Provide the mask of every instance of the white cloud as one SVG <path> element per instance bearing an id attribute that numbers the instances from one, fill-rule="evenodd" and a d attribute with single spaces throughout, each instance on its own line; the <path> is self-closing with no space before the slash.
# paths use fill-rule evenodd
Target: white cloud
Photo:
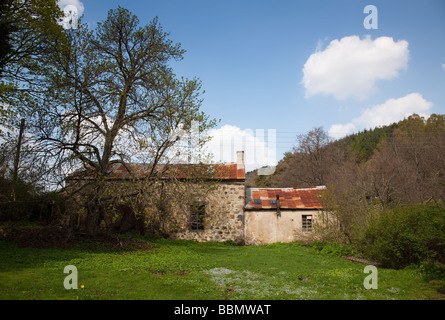
<path id="1" fill-rule="evenodd" d="M 262 130 L 264 129 L 258 129 L 254 131 L 250 129 L 243 130 L 238 127 L 230 125 L 225 125 L 218 129 L 210 130 L 209 135 L 214 138 L 207 144 L 208 151 L 213 154 L 213 161 L 218 162 L 236 162 L 236 152 L 243 150 L 245 163 L 246 171 L 250 171 L 263 166 L 275 166 L 277 162 L 276 159 L 276 129 Z"/>
<path id="2" fill-rule="evenodd" d="M 318 50 L 309 57 L 303 68 L 303 78 L 302 83 L 306 90 L 306 97 L 318 94 L 325 94 L 332 95 L 337 99 L 345 99 L 352 96 L 362 99 L 366 98 L 376 90 L 375 84 L 377 80 L 391 80 L 397 77 L 400 70 L 406 69 L 409 57 L 408 42 L 404 40 L 394 42 L 392 37 L 380 37 L 372 41 L 370 35 L 361 40 L 358 36 L 349 36 L 341 39 L 332 40 L 324 51 Z"/>
<path id="3" fill-rule="evenodd" d="M 346 124 L 335 124 L 331 126 L 328 133 L 330 137 L 337 139 L 341 138 L 352 133 L 355 129 L 355 125 L 352 123 L 348 123 Z"/>
<path id="4" fill-rule="evenodd" d="M 346 124 L 333 124 L 329 130 L 329 135 L 334 138 L 341 138 L 357 130 L 373 128 L 380 126 L 387 125 L 402 120 L 406 117 L 415 113 L 424 116 L 428 116 L 428 113 L 433 104 L 423 98 L 421 94 L 417 93 L 412 93 L 397 99 L 389 99 L 383 103 L 364 110 L 359 117 Z"/>
<path id="5" fill-rule="evenodd" d="M 58 5 L 59 3 L 59 7 L 63 10 L 66 6 L 71 5 L 75 6 L 77 8 L 79 17 L 83 14 L 84 10 L 84 6 L 82 2 L 78 0 L 59 0 Z"/>
<path id="6" fill-rule="evenodd" d="M 441 66 L 444 71 L 445 71 L 445 63 L 442 63 Z"/>
<path id="7" fill-rule="evenodd" d="M 84 11 L 84 7 L 83 3 L 79 0 L 59 0 L 58 4 L 60 8 L 64 11 L 66 16 L 65 17 L 62 21 L 61 23 L 63 27 L 67 29 L 71 27 L 76 28 L 77 28 L 77 19 L 81 17 Z M 73 21 L 74 19 L 74 23 L 69 21 Z M 71 14 L 68 12 L 72 12 Z"/>

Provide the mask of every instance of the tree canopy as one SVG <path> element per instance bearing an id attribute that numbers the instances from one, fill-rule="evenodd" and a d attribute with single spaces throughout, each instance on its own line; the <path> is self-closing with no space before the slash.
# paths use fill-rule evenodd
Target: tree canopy
<path id="1" fill-rule="evenodd" d="M 173 43 L 156 18 L 146 24 L 141 24 L 138 18 L 125 8 L 119 7 L 109 11 L 107 18 L 92 30 L 80 20 L 77 29 L 65 30 L 59 34 L 60 29 L 46 29 L 39 34 L 46 53 L 29 62 L 21 80 L 15 83 L 18 89 L 8 93 L 8 109 L 26 119 L 28 144 L 34 146 L 33 152 L 49 171 L 52 181 L 64 186 L 66 176 L 81 168 L 86 175 L 92 174 L 95 178 L 87 200 L 89 229 L 93 234 L 97 229 L 100 202 L 106 188 L 105 179 L 112 165 L 120 164 L 133 176 L 137 174 L 131 164 L 135 162 L 150 166 L 150 177 L 155 177 L 156 167 L 160 162 L 164 165 L 173 161 L 175 156 L 184 158 L 184 153 L 197 151 L 206 141 L 205 131 L 215 125 L 216 121 L 211 119 L 200 110 L 203 93 L 199 79 L 178 78 L 168 64 L 173 60 L 181 60 L 185 52 L 179 43 Z M 181 135 L 189 134 L 193 128 L 201 133 L 194 150 L 177 148 L 173 154 L 170 150 L 180 142 Z"/>

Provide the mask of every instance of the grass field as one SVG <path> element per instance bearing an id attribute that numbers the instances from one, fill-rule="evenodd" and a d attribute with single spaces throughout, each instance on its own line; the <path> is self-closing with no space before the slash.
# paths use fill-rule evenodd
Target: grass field
<path id="1" fill-rule="evenodd" d="M 107 246 L 96 242 L 86 241 L 63 248 L 22 248 L 5 241 L 0 241 L 0 299 L 154 299 L 159 300 L 182 299 L 186 300 L 231 299 L 361 299 L 444 299 L 445 295 L 436 291 L 443 283 L 425 281 L 417 268 L 398 270 L 378 268 L 378 289 L 365 290 L 363 283 L 365 278 L 364 264 L 348 261 L 337 256 L 323 253 L 308 245 L 279 243 L 265 246 L 239 246 L 223 243 L 200 243 L 189 241 L 138 238 L 139 246 L 123 248 Z M 78 289 L 65 290 L 63 283 L 68 274 L 63 272 L 66 265 L 74 265 L 78 272 Z M 136 239 L 122 238 L 122 241 L 131 240 L 136 244 Z"/>

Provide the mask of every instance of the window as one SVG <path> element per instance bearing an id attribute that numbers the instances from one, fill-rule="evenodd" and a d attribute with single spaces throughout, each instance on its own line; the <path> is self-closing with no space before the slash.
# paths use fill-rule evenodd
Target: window
<path id="1" fill-rule="evenodd" d="M 191 230 L 195 231 L 204 230 L 205 207 L 205 203 L 195 202 L 191 207 L 191 222 L 190 226 Z"/>
<path id="2" fill-rule="evenodd" d="M 302 231 L 305 232 L 311 232 L 312 230 L 312 215 L 302 215 Z"/>

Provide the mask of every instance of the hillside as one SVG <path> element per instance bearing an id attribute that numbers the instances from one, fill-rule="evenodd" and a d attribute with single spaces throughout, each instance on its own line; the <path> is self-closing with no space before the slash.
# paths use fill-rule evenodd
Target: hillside
<path id="1" fill-rule="evenodd" d="M 246 184 L 253 187 L 301 187 L 315 185 L 329 185 L 338 190 L 348 190 L 353 187 L 365 191 L 367 197 L 377 197 L 386 203 L 420 203 L 431 199 L 438 200 L 445 200 L 445 161 L 443 156 L 445 152 L 445 116 L 432 114 L 427 120 L 415 114 L 405 119 L 393 124 L 359 132 L 334 141 L 328 138 L 327 133 L 321 128 L 316 128 L 304 135 L 296 136 L 297 145 L 280 160 L 274 174 L 269 176 L 258 176 L 256 171 L 248 172 L 246 176 Z"/>

